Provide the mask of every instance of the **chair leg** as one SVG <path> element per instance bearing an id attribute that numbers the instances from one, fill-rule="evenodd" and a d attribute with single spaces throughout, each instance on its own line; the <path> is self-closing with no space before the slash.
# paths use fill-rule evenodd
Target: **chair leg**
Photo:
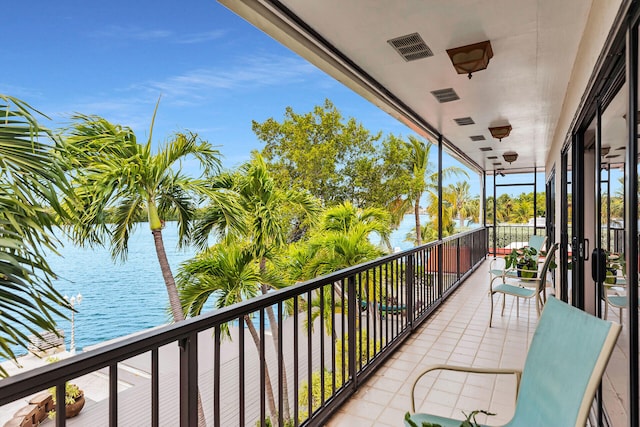
<path id="1" fill-rule="evenodd" d="M 494 305 L 493 302 L 493 292 L 490 291 L 491 308 L 490 311 L 489 327 L 491 328 L 492 326 L 492 318 Z"/>
<path id="2" fill-rule="evenodd" d="M 519 297 L 516 297 L 515 299 L 517 314 L 518 319 L 519 317 Z"/>
<path id="3" fill-rule="evenodd" d="M 506 303 L 506 294 L 503 294 L 503 303 L 501 312 L 501 316 L 504 316 L 504 311 Z"/>

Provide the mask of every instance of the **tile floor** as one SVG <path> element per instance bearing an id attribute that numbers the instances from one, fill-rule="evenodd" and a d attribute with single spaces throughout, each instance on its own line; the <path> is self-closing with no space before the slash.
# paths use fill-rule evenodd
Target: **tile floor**
<path id="1" fill-rule="evenodd" d="M 488 263 L 486 262 L 438 309 L 436 313 L 409 338 L 399 351 L 394 354 L 359 391 L 329 422 L 327 426 L 400 426 L 405 413 L 411 409 L 410 395 L 414 379 L 429 365 L 445 363 L 467 366 L 490 367 L 510 367 L 522 369 L 530 340 L 536 327 L 537 318 L 534 300 L 520 300 L 520 316 L 516 316 L 515 299 L 508 296 L 504 316 L 500 316 L 501 300 L 494 314 L 493 327 L 488 327 L 490 308 L 488 296 Z M 484 409 L 497 414 L 491 417 L 479 416 L 478 422 L 497 425 L 507 422 L 513 415 L 515 399 L 515 376 L 475 375 L 444 371 L 426 375 L 416 389 L 416 411 L 463 419 L 462 411 L 468 412 L 477 409 Z M 493 297 L 498 301 L 498 295 Z"/>

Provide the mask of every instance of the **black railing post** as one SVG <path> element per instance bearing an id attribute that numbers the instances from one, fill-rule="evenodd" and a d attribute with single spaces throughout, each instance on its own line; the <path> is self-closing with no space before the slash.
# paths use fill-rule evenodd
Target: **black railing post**
<path id="1" fill-rule="evenodd" d="M 193 332 L 179 341 L 180 353 L 180 427 L 195 427 L 198 423 L 198 393 L 197 382 L 198 378 L 197 353 L 197 333 Z"/>
<path id="2" fill-rule="evenodd" d="M 437 265 L 438 270 L 437 273 L 438 282 L 437 287 L 438 290 L 437 299 L 440 300 L 443 294 L 443 269 L 444 243 L 439 242 L 437 247 L 437 251 L 438 255 L 437 260 L 438 260 Z"/>
<path id="3" fill-rule="evenodd" d="M 110 427 L 117 427 L 118 421 L 118 392 L 117 388 L 118 384 L 117 373 L 117 362 L 109 366 L 109 423 Z"/>
<path id="4" fill-rule="evenodd" d="M 456 261 L 457 265 L 456 266 L 457 272 L 456 281 L 459 281 L 460 277 L 460 273 L 461 255 L 460 245 L 461 239 L 457 237 L 456 242 L 456 256 L 457 260 Z"/>
<path id="5" fill-rule="evenodd" d="M 221 349 L 221 325 L 216 325 L 214 329 L 214 386 L 213 407 L 214 405 L 214 427 L 221 427 Z M 245 333 L 241 329 L 239 335 Z"/>
<path id="6" fill-rule="evenodd" d="M 407 257 L 407 267 L 405 273 L 406 277 L 405 282 L 406 282 L 407 302 L 407 319 L 409 328 L 413 330 L 414 308 L 415 282 L 415 265 L 414 267 L 415 259 L 416 254 L 412 254 Z"/>
<path id="7" fill-rule="evenodd" d="M 152 376 L 151 387 L 152 413 L 152 427 L 159 427 L 159 351 L 157 348 L 153 348 L 151 355 L 151 366 Z"/>
<path id="8" fill-rule="evenodd" d="M 356 360 L 356 344 L 358 340 L 356 336 L 357 318 L 359 314 L 359 310 L 356 306 L 356 284 L 355 275 L 348 276 L 348 325 L 347 323 L 348 331 L 348 369 L 352 382 L 352 389 L 354 393 L 357 389 Z"/>
<path id="9" fill-rule="evenodd" d="M 66 427 L 65 399 L 66 393 L 66 383 L 61 383 L 56 386 L 56 404 L 55 409 L 57 414 L 56 419 L 56 427 Z"/>

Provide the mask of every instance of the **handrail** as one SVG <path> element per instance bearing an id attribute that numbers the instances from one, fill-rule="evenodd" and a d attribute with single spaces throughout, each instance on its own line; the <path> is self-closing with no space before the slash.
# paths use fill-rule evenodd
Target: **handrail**
<path id="1" fill-rule="evenodd" d="M 305 425 L 320 425 L 358 388 L 358 384 L 372 373 L 429 315 L 464 279 L 486 257 L 488 245 L 488 228 L 480 228 L 390 255 L 301 283 L 190 319 L 139 333 L 57 362 L 34 369 L 0 381 L 0 406 L 53 386 L 64 388 L 64 382 L 107 367 L 115 374 L 118 362 L 152 351 L 156 356 L 159 348 L 178 341 L 181 349 L 180 376 L 181 388 L 180 413 L 187 426 L 198 422 L 187 414 L 194 407 L 183 403 L 195 402 L 193 369 L 197 369 L 197 333 L 214 328 L 219 338 L 221 325 L 240 320 L 253 313 L 260 313 L 260 336 L 265 337 L 265 310 L 278 306 L 278 323 L 283 323 L 282 306 L 291 301 L 301 310 L 298 315 L 309 320 L 313 309 L 309 303 L 315 295 L 319 295 L 320 325 L 322 331 L 324 316 L 333 316 L 334 329 L 326 343 L 323 332 L 319 336 L 320 344 L 315 349 L 310 328 L 299 330 L 300 339 L 307 342 L 309 354 L 320 358 L 320 366 L 333 368 L 333 395 L 320 403 L 320 408 L 310 407 L 306 419 L 299 421 Z M 342 342 L 345 347 L 348 340 L 351 357 L 359 346 L 361 355 L 349 361 L 349 376 L 336 381 L 337 372 L 347 366 L 336 366 L 336 342 Z M 295 385 L 306 375 L 311 380 L 311 370 L 304 374 L 302 368 L 313 368 L 310 357 L 306 367 L 296 355 L 293 371 Z M 220 378 L 220 343 L 216 341 L 215 375 Z M 362 315 L 355 298 L 366 298 L 365 308 L 371 309 Z M 117 419 L 118 403 L 109 406 L 111 420 Z M 62 407 L 57 407 L 58 425 L 65 425 Z M 338 310 L 337 299 L 348 302 L 350 310 Z M 443 273 L 437 274 L 437 254 L 442 256 Z M 282 362 L 271 377 L 281 381 Z M 245 347 L 238 349 L 241 364 L 245 363 Z M 333 354 L 326 360 L 324 346 L 332 346 Z M 281 340 L 276 360 L 284 358 Z M 158 403 L 154 401 L 152 408 L 157 423 Z M 117 401 L 117 396 L 114 387 L 110 392 L 110 400 Z M 217 406 L 214 419 L 219 422 L 221 409 Z M 301 328 L 299 319 L 294 315 L 294 324 Z M 335 326 L 337 322 L 342 325 L 342 332 Z M 261 399 L 264 403 L 264 389 Z M 265 347 L 272 351 L 270 344 Z"/>

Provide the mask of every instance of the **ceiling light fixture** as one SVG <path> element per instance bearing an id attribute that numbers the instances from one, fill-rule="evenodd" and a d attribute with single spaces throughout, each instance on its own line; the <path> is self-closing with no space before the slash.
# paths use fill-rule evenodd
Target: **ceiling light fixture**
<path id="1" fill-rule="evenodd" d="M 518 157 L 518 153 L 514 152 L 507 152 L 503 154 L 503 157 L 505 161 L 511 164 L 512 162 L 516 161 Z"/>
<path id="2" fill-rule="evenodd" d="M 507 126 L 490 127 L 488 128 L 492 136 L 500 141 L 509 135 L 512 129 L 511 125 L 505 125 Z"/>
<path id="3" fill-rule="evenodd" d="M 493 56 L 493 53 L 490 41 L 487 40 L 482 42 L 446 50 L 458 74 L 468 74 L 469 80 L 472 76 L 472 73 L 475 72 L 486 69 L 490 60 Z"/>

